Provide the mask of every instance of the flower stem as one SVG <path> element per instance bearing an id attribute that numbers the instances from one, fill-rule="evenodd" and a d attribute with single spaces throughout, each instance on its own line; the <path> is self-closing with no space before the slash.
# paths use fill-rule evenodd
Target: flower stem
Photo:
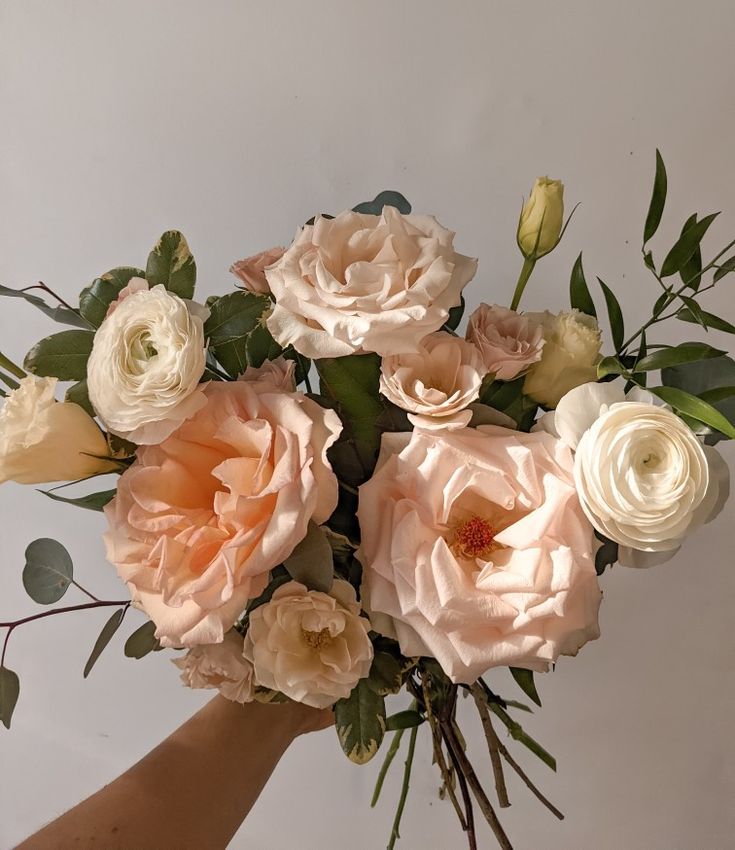
<path id="1" fill-rule="evenodd" d="M 403 734 L 405 730 L 401 729 L 395 732 L 392 741 L 380 770 L 376 783 L 370 805 L 374 808 L 378 801 L 387 772 L 398 751 Z"/>
<path id="2" fill-rule="evenodd" d="M 500 809 L 510 807 L 500 754 L 500 742 L 493 728 L 484 692 L 481 686 L 476 683 L 470 686 L 470 691 L 475 702 L 487 741 Z"/>
<path id="3" fill-rule="evenodd" d="M 404 769 L 403 783 L 400 797 L 387 850 L 394 850 L 396 840 L 400 837 L 399 831 L 400 823 L 405 806 L 408 790 L 415 749 L 418 727 L 414 726 L 411 730 L 409 741 L 409 746 Z"/>
<path id="4" fill-rule="evenodd" d="M 18 366 L 12 361 L 0 352 L 0 366 L 12 374 L 21 379 L 26 377 L 25 371 Z"/>
<path id="5" fill-rule="evenodd" d="M 511 310 L 516 310 L 521 300 L 522 295 L 536 263 L 536 259 L 532 257 L 527 257 L 524 261 L 515 289 L 510 307 Z"/>

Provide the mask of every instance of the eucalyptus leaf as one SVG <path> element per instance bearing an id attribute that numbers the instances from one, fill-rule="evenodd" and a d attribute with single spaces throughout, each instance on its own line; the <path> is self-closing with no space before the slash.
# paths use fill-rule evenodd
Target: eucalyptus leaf
<path id="1" fill-rule="evenodd" d="M 582 253 L 580 253 L 575 262 L 572 270 L 570 282 L 570 302 L 571 306 L 588 315 L 595 317 L 597 316 L 596 309 L 585 278 L 582 263 Z"/>
<path id="2" fill-rule="evenodd" d="M 620 350 L 624 341 L 624 323 L 622 311 L 616 297 L 610 288 L 598 277 L 598 281 L 603 291 L 606 303 L 612 338 L 616 351 Z"/>
<path id="3" fill-rule="evenodd" d="M 724 351 L 716 349 L 704 343 L 687 343 L 676 346 L 659 349 L 647 355 L 639 360 L 634 368 L 636 372 L 652 371 L 682 364 L 720 357 L 724 355 Z"/>
<path id="4" fill-rule="evenodd" d="M 0 285 L 0 296 L 21 298 L 35 307 L 58 323 L 69 325 L 80 328 L 89 328 L 89 324 L 79 313 L 66 307 L 49 305 L 44 299 L 28 291 L 18 290 L 8 287 Z"/>
<path id="5" fill-rule="evenodd" d="M 339 700 L 334 707 L 336 731 L 343 750 L 349 759 L 356 764 L 365 764 L 377 753 L 386 731 L 385 699 L 376 693 L 369 685 L 366 679 L 360 679 L 348 698 Z"/>
<path id="6" fill-rule="evenodd" d="M 85 665 L 83 673 L 84 678 L 87 678 L 97 660 L 109 643 L 121 624 L 127 609 L 126 606 L 118 609 L 112 614 L 103 627 L 95 643 L 91 653 Z"/>
<path id="7" fill-rule="evenodd" d="M 12 716 L 17 703 L 20 691 L 20 685 L 19 678 L 15 672 L 2 665 L 0 668 L 0 720 L 7 729 L 10 729 Z"/>
<path id="8" fill-rule="evenodd" d="M 54 492 L 41 489 L 37 490 L 53 500 L 90 510 L 101 511 L 115 497 L 117 490 L 115 489 L 108 490 L 77 497 L 67 497 L 61 496 Z"/>
<path id="9" fill-rule="evenodd" d="M 44 605 L 53 604 L 63 597 L 73 579 L 73 563 L 71 557 L 65 547 L 57 541 L 49 538 L 40 538 L 30 543 L 25 552 L 25 565 L 22 576 L 23 585 L 29 596 L 36 602 Z"/>
<path id="10" fill-rule="evenodd" d="M 271 303 L 267 297 L 248 292 L 237 290 L 219 298 L 211 304 L 209 317 L 204 326 L 205 335 L 218 361 L 231 377 L 236 377 L 244 372 L 248 365 L 247 343 L 249 334 L 256 328 L 265 312 L 270 309 Z"/>
<path id="11" fill-rule="evenodd" d="M 196 279 L 196 265 L 185 237 L 179 231 L 169 230 L 162 235 L 150 253 L 147 262 L 145 276 L 151 288 L 157 285 L 162 285 L 168 290 L 182 298 L 189 299 L 193 297 Z"/>
<path id="12" fill-rule="evenodd" d="M 93 281 L 90 285 L 82 290 L 79 301 L 81 314 L 94 328 L 98 328 L 104 320 L 111 304 L 118 298 L 121 291 L 134 277 L 145 279 L 145 271 L 134 267 L 119 267 L 112 269 Z"/>
<path id="13" fill-rule="evenodd" d="M 308 525 L 306 536 L 295 548 L 291 555 L 285 560 L 283 565 L 293 580 L 300 582 L 310 589 L 327 593 L 332 587 L 334 576 L 334 570 L 332 548 L 324 531 L 315 523 L 310 521 Z"/>
<path id="14" fill-rule="evenodd" d="M 140 659 L 152 652 L 159 651 L 162 647 L 159 641 L 155 636 L 156 624 L 149 620 L 133 632 L 126 641 L 124 648 L 124 653 L 126 657 Z"/>
<path id="15" fill-rule="evenodd" d="M 700 306 L 697 313 L 692 310 L 691 305 L 682 308 L 677 312 L 676 316 L 679 320 L 692 323 L 702 324 L 703 319 L 707 328 L 716 330 L 731 334 L 735 334 L 735 325 L 721 318 L 714 314 L 704 311 Z"/>
<path id="16" fill-rule="evenodd" d="M 26 370 L 40 376 L 50 376 L 65 380 L 80 381 L 86 377 L 87 362 L 92 349 L 94 335 L 94 331 L 73 329 L 63 331 L 44 338 L 35 344 L 25 357 L 24 366 Z"/>
<path id="17" fill-rule="evenodd" d="M 536 704 L 540 707 L 542 704 L 535 685 L 533 671 L 521 668 L 511 667 L 509 669 L 512 676 L 515 681 L 524 693 Z"/>
<path id="18" fill-rule="evenodd" d="M 410 214 L 411 210 L 411 205 L 401 193 L 391 190 L 386 190 L 379 193 L 372 201 L 362 202 L 354 207 L 353 211 L 364 214 L 381 215 L 384 206 L 392 206 L 398 209 L 401 214 L 406 215 Z"/>
<path id="19" fill-rule="evenodd" d="M 426 719 L 418 712 L 410 708 L 387 717 L 386 722 L 386 731 L 396 731 L 402 729 L 414 728 L 421 725 Z"/>
<path id="20" fill-rule="evenodd" d="M 667 177 L 664 162 L 658 148 L 656 151 L 656 168 L 652 195 L 645 223 L 643 240 L 644 244 L 650 240 L 657 230 L 661 220 L 665 204 L 667 189 Z"/>
<path id="21" fill-rule="evenodd" d="M 712 223 L 719 213 L 706 216 L 692 224 L 682 234 L 667 255 L 661 267 L 660 277 L 666 277 L 681 271 L 696 253 L 703 238 Z"/>

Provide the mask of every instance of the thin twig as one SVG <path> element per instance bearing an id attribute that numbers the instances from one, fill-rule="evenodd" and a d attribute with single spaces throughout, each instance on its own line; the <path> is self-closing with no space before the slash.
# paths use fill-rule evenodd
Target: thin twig
<path id="1" fill-rule="evenodd" d="M 409 741 L 409 745 L 408 752 L 405 763 L 403 783 L 400 797 L 387 850 L 394 850 L 396 840 L 400 837 L 399 831 L 400 823 L 405 805 L 408 792 L 410 778 L 415 749 L 418 727 L 414 726 L 411 730 Z"/>
<path id="2" fill-rule="evenodd" d="M 443 736 L 446 743 L 448 753 L 453 764 L 458 783 L 465 807 L 468 839 L 470 850 L 477 850 L 477 843 L 474 822 L 474 817 L 472 801 L 468 791 L 467 782 L 463 774 L 459 763 L 442 725 Z"/>
<path id="3" fill-rule="evenodd" d="M 547 799 L 534 784 L 520 766 L 511 755 L 503 743 L 499 740 L 499 752 L 530 790 L 545 807 L 560 820 L 564 820 L 564 814 Z"/>
<path id="4" fill-rule="evenodd" d="M 484 692 L 481 686 L 476 683 L 470 686 L 470 690 L 478 710 L 488 746 L 492 766 L 499 806 L 505 808 L 510 807 L 499 749 L 500 742 L 493 728 Z"/>
<path id="5" fill-rule="evenodd" d="M 374 808 L 378 801 L 387 772 L 398 751 L 404 731 L 404 729 L 400 729 L 395 732 L 384 761 L 379 772 L 370 805 Z"/>
<path id="6" fill-rule="evenodd" d="M 122 606 L 130 603 L 130 599 L 126 600 L 104 601 L 98 601 L 53 609 L 25 617 L 15 621 L 0 622 L 0 628 L 5 627 L 13 629 L 23 624 L 36 620 L 55 615 L 65 613 L 81 610 L 85 610 L 99 607 L 116 606 Z"/>

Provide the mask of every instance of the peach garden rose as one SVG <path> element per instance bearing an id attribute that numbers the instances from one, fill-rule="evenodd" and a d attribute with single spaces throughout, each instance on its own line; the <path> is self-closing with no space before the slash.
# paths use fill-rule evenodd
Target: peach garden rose
<path id="1" fill-rule="evenodd" d="M 362 599 L 375 630 L 397 639 L 405 656 L 433 655 L 453 682 L 471 683 L 493 666 L 507 665 L 543 671 L 561 654 L 575 654 L 582 645 L 599 636 L 597 614 L 601 596 L 594 565 L 595 537 L 575 492 L 571 450 L 559 440 L 546 433 L 526 434 L 491 425 L 450 431 L 384 435 L 378 467 L 372 479 L 361 487 L 358 512 L 362 537 L 358 556 L 363 566 Z"/>
<path id="2" fill-rule="evenodd" d="M 156 635 L 165 646 L 219 643 L 251 598 L 264 590 L 270 570 L 284 560 L 305 536 L 309 520 L 324 522 L 337 504 L 337 482 L 325 455 L 342 427 L 335 412 L 324 409 L 300 393 L 279 391 L 271 382 L 238 381 L 229 383 L 213 382 L 205 388 L 206 405 L 160 445 L 139 448 L 136 461 L 121 477 L 115 499 L 104 509 L 110 526 L 105 536 L 107 554 L 139 605 L 157 625 Z"/>
<path id="3" fill-rule="evenodd" d="M 225 698 L 235 702 L 244 703 L 252 701 L 255 697 L 255 686 L 252 664 L 246 660 L 243 654 L 243 638 L 236 630 L 230 629 L 221 643 L 200 645 L 191 648 L 182 656 L 172 661 L 181 671 L 181 679 L 184 684 L 193 689 L 217 689 Z"/>
<path id="4" fill-rule="evenodd" d="M 482 303 L 469 317 L 466 338 L 478 348 L 487 371 L 494 374 L 497 380 L 509 381 L 524 373 L 533 364 L 541 359 L 544 342 L 544 337 L 541 324 L 527 315 L 496 305 L 490 305 Z"/>

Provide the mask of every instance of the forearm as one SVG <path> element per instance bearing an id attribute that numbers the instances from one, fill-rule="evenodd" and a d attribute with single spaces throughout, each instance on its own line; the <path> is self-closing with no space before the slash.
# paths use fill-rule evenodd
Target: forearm
<path id="1" fill-rule="evenodd" d="M 16 850 L 51 850 L 55 848 L 98 848 L 103 846 L 109 850 L 206 850 L 225 847 L 256 800 L 283 753 L 298 734 L 314 726 L 314 710 L 294 703 L 278 705 L 247 704 L 243 706 L 216 696 L 200 711 L 127 772 L 21 844 Z"/>

